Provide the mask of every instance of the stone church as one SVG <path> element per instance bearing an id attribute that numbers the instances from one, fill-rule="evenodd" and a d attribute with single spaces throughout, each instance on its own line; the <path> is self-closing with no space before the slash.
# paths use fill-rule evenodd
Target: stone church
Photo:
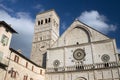
<path id="1" fill-rule="evenodd" d="M 117 51 L 115 39 L 112 39 L 105 35 L 82 22 L 78 20 L 75 20 L 64 33 L 60 36 L 59 35 L 60 21 L 59 17 L 55 11 L 53 10 L 48 10 L 50 11 L 46 11 L 37 15 L 36 18 L 34 30 L 34 34 L 32 48 L 31 56 L 31 60 L 37 64 L 42 66 L 45 67 L 46 71 L 45 79 L 48 80 L 120 80 L 120 73 L 119 62 L 118 53 Z"/>
<path id="2" fill-rule="evenodd" d="M 34 29 L 34 34 L 33 38 L 31 54 L 30 59 L 26 58 L 22 53 L 20 50 L 16 50 L 12 48 L 10 48 L 10 44 L 12 36 L 13 33 L 17 33 L 10 25 L 3 21 L 0 21 L 0 80 L 120 80 L 120 65 L 118 53 L 116 45 L 115 39 L 110 38 L 107 36 L 87 25 L 78 20 L 73 21 L 73 22 L 65 32 L 60 36 L 59 35 L 60 23 L 60 19 L 56 12 L 52 9 L 38 14 L 36 15 L 36 19 Z"/>

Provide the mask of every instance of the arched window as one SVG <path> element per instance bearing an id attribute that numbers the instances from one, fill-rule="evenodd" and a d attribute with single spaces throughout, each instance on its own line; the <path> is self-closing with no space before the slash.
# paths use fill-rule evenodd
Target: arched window
<path id="1" fill-rule="evenodd" d="M 40 25 L 40 21 L 38 21 L 38 25 Z"/>
<path id="2" fill-rule="evenodd" d="M 43 24 L 43 20 L 41 20 L 41 24 Z"/>
<path id="3" fill-rule="evenodd" d="M 77 45 L 79 45 L 79 42 L 76 42 Z"/>
<path id="4" fill-rule="evenodd" d="M 105 67 L 109 67 L 109 64 L 107 63 L 104 64 Z"/>
<path id="5" fill-rule="evenodd" d="M 45 23 L 47 23 L 47 19 L 45 19 Z"/>
<path id="6" fill-rule="evenodd" d="M 51 18 L 50 19 L 49 17 L 48 22 L 51 22 Z"/>

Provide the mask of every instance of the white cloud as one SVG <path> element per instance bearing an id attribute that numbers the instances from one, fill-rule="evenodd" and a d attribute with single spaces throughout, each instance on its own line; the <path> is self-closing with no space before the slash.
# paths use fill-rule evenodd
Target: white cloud
<path id="1" fill-rule="evenodd" d="M 9 12 L 14 12 L 12 9 L 2 4 L 0 4 L 0 8 L 1 8 Z"/>
<path id="2" fill-rule="evenodd" d="M 78 18 L 79 20 L 92 27 L 104 33 L 108 33 L 110 31 L 115 31 L 117 27 L 116 26 L 112 24 L 108 24 L 107 22 L 107 18 L 103 15 L 99 14 L 99 12 L 94 10 L 90 11 L 89 12 L 87 11 L 83 12 Z"/>
<path id="3" fill-rule="evenodd" d="M 61 25 L 61 29 L 65 30 L 67 27 L 66 28 L 66 23 L 64 21 Z"/>
<path id="4" fill-rule="evenodd" d="M 36 5 L 32 8 L 37 9 L 41 12 L 45 11 L 44 7 L 42 6 L 44 5 L 38 4 Z"/>
<path id="5" fill-rule="evenodd" d="M 17 17 L 13 17 L 5 11 L 4 10 L 0 10 L 0 21 L 4 21 L 3 20 L 9 24 L 13 25 L 12 26 L 19 34 L 14 35 L 12 41 L 12 47 L 16 49 L 20 49 L 19 48 L 23 50 L 24 54 L 28 57 L 31 49 L 32 38 L 33 32 L 34 28 L 33 30 L 34 26 L 34 21 L 33 20 L 29 15 L 29 13 L 22 12 L 18 12 L 14 15 Z"/>
<path id="6" fill-rule="evenodd" d="M 41 4 L 39 4 L 34 7 L 34 8 L 39 9 L 43 7 Z"/>

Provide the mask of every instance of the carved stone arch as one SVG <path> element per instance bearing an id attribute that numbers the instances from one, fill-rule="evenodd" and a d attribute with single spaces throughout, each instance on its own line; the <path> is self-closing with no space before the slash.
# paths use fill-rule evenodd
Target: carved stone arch
<path id="1" fill-rule="evenodd" d="M 92 35 L 88 28 L 82 25 L 76 25 L 77 26 L 74 28 L 78 28 L 84 30 L 88 36 L 89 42 L 91 42 L 91 39 Z"/>
<path id="2" fill-rule="evenodd" d="M 65 36 L 65 41 L 66 45 L 71 45 L 78 44 L 87 43 L 91 42 L 91 34 L 89 30 L 89 28 L 88 30 L 85 26 L 77 25 L 77 26 L 73 28 L 71 30 L 70 29 L 68 33 L 67 31 L 67 34 Z"/>
<path id="3" fill-rule="evenodd" d="M 87 79 L 83 77 L 79 77 L 74 80 L 87 80 Z"/>

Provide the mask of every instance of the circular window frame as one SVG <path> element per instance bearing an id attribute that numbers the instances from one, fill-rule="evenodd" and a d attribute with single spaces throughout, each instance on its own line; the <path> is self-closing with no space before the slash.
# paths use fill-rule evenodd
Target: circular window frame
<path id="1" fill-rule="evenodd" d="M 103 62 L 108 62 L 110 60 L 110 56 L 108 54 L 104 54 L 101 56 L 101 59 Z M 107 57 L 107 58 L 106 57 Z M 105 59 L 106 58 L 106 59 Z"/>
<path id="2" fill-rule="evenodd" d="M 73 56 L 75 60 L 83 60 L 84 59 L 86 55 L 84 50 L 82 49 L 77 49 L 73 52 Z M 78 53 L 79 53 L 79 54 L 78 55 Z"/>
<path id="3" fill-rule="evenodd" d="M 58 60 L 54 60 L 53 62 L 53 66 L 56 67 L 58 67 L 60 65 L 60 61 Z M 57 64 L 56 65 L 56 63 L 57 63 Z"/>

